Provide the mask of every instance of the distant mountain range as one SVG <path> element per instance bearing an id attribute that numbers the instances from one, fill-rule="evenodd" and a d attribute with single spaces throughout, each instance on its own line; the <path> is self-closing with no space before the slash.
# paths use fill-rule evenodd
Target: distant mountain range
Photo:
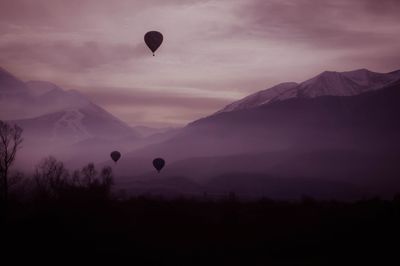
<path id="1" fill-rule="evenodd" d="M 332 72 L 325 72 L 299 85 L 288 83 L 273 87 L 271 94 L 266 90 L 245 98 L 231 105 L 212 115 L 192 122 L 182 130 L 175 137 L 155 146 L 147 148 L 139 153 L 151 156 L 160 153 L 174 160 L 195 156 L 226 155 L 241 153 L 270 151 L 297 148 L 311 149 L 352 148 L 362 148 L 366 141 L 376 130 L 387 135 L 373 140 L 380 143 L 389 142 L 388 137 L 391 133 L 390 128 L 398 126 L 397 115 L 399 101 L 398 97 L 400 77 L 400 71 L 383 74 L 375 73 L 364 70 L 340 73 Z M 279 90 L 282 94 L 289 91 L 296 95 L 287 99 L 277 99 L 273 97 Z M 259 101 L 251 101 L 254 95 L 259 95 Z M 354 79 L 358 81 L 359 86 L 357 91 Z M 339 79 L 342 82 L 325 82 Z M 342 74 L 353 78 L 342 78 Z"/>
<path id="2" fill-rule="evenodd" d="M 299 84 L 294 82 L 282 83 L 272 87 L 250 95 L 238 101 L 231 103 L 216 113 L 235 111 L 253 108 L 270 103 L 295 98 L 313 98 L 323 96 L 351 96 L 360 94 L 369 91 L 380 89 L 396 82 L 400 79 L 400 70 L 388 73 L 378 73 L 370 71 L 366 69 L 360 69 L 355 71 L 341 72 L 326 71 L 314 77 Z"/>
<path id="3" fill-rule="evenodd" d="M 208 192 L 218 194 L 231 191 L 244 195 L 266 195 L 294 197 L 305 194 L 326 198 L 336 195 L 346 197 L 375 194 L 392 195 L 400 190 L 400 163 L 400 123 L 398 117 L 400 110 L 400 71 L 377 73 L 364 69 L 346 72 L 324 72 L 302 83 L 283 83 L 248 96 L 227 106 L 214 114 L 190 123 L 182 129 L 156 130 L 143 127 L 131 128 L 75 91 L 66 91 L 51 83 L 39 81 L 22 82 L 4 70 L 0 70 L 0 119 L 12 120 L 24 128 L 24 137 L 37 142 L 36 147 L 44 147 L 51 143 L 65 145 L 59 158 L 74 165 L 93 161 L 103 164 L 110 164 L 109 153 L 116 148 L 122 152 L 122 157 L 114 169 L 122 188 L 136 192 L 196 193 Z M 161 174 L 157 174 L 150 163 L 154 157 L 163 157 L 167 163 Z M 50 152 L 24 148 L 24 155 L 35 156 L 39 159 Z"/>
<path id="4" fill-rule="evenodd" d="M 53 155 L 63 160 L 71 167 L 79 166 L 90 161 L 101 162 L 109 159 L 109 153 L 115 149 L 125 153 L 133 149 L 168 139 L 180 129 L 167 128 L 163 129 L 155 129 L 141 126 L 131 127 L 91 101 L 77 90 L 66 90 L 52 83 L 45 81 L 22 81 L 4 69 L 0 68 L 0 119 L 17 124 L 23 128 L 24 148 L 19 154 L 19 165 L 29 170 L 42 158 L 49 155 Z"/>
<path id="5" fill-rule="evenodd" d="M 345 73 L 325 72 L 312 79 L 298 85 L 287 83 L 274 87 L 272 92 L 265 91 L 253 95 L 264 96 L 255 101 L 253 97 L 248 97 L 229 107 L 208 117 L 192 122 L 173 137 L 164 142 L 148 146 L 128 154 L 119 166 L 122 172 L 137 173 L 145 179 L 157 178 L 157 174 L 152 171 L 151 164 L 142 164 L 157 156 L 165 157 L 168 163 L 164 172 L 164 176 L 186 176 L 201 183 L 222 176 L 226 179 L 229 174 L 235 175 L 236 183 L 242 172 L 240 184 L 246 184 L 245 179 L 257 174 L 256 180 L 260 180 L 260 176 L 290 179 L 315 180 L 346 183 L 359 188 L 365 186 L 372 188 L 369 193 L 394 193 L 400 190 L 400 167 L 396 159 L 400 157 L 400 123 L 398 117 L 400 110 L 400 71 L 383 74 L 373 73 L 366 70 L 358 70 Z M 284 95 L 285 91 L 293 96 L 287 98 L 271 97 L 275 94 Z M 271 191 L 266 182 L 262 184 L 266 190 Z"/>

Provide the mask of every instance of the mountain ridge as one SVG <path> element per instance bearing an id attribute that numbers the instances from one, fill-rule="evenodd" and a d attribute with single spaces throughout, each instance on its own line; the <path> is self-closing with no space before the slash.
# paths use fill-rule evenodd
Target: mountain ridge
<path id="1" fill-rule="evenodd" d="M 26 132 L 35 132 L 35 138 L 41 138 L 63 142 L 68 142 L 73 140 L 80 141 L 86 138 L 98 137 L 105 138 L 115 138 L 124 137 L 132 134 L 136 131 L 101 107 L 92 102 L 85 96 L 79 92 L 74 90 L 66 90 L 51 82 L 37 80 L 24 82 L 20 80 L 12 74 L 0 67 L 0 103 L 1 119 L 20 124 Z M 42 130 L 38 125 L 43 126 Z"/>
<path id="2" fill-rule="evenodd" d="M 312 151 L 314 149 L 351 149 L 364 151 L 373 150 L 381 152 L 400 146 L 397 136 L 400 130 L 397 116 L 400 99 L 400 81 L 386 88 L 352 96 L 324 96 L 313 98 L 295 98 L 266 105 L 256 108 L 231 112 L 225 112 L 197 120 L 189 124 L 174 137 L 162 143 L 132 152 L 126 155 L 130 158 L 164 156 L 171 162 L 190 157 L 213 156 L 223 156 L 241 153 L 258 152 L 270 152 L 288 150 Z"/>
<path id="3" fill-rule="evenodd" d="M 254 108 L 258 106 L 288 99 L 300 97 L 307 98 L 312 98 L 322 96 L 348 96 L 361 94 L 367 91 L 379 89 L 392 83 L 400 80 L 400 70 L 393 71 L 386 73 L 373 72 L 365 68 L 351 71 L 338 72 L 336 71 L 324 71 L 314 77 L 300 83 L 289 82 L 281 83 L 267 89 L 259 91 L 243 98 L 228 105 L 215 113 L 216 114 L 224 112 L 228 112 Z"/>

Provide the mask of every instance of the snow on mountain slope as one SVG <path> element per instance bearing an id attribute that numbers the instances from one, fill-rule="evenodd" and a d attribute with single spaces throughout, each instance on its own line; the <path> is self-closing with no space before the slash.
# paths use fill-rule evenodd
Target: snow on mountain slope
<path id="1" fill-rule="evenodd" d="M 43 112 L 43 115 L 36 117 L 25 119 L 15 120 L 28 132 L 32 132 L 36 136 L 42 135 L 49 139 L 59 141 L 64 140 L 68 142 L 73 141 L 73 142 L 95 137 L 108 139 L 121 138 L 133 134 L 134 130 L 130 127 L 100 107 L 90 101 L 84 96 L 78 92 L 73 90 L 65 91 L 58 87 L 36 97 L 36 106 L 31 108 L 37 113 Z"/>
<path id="2" fill-rule="evenodd" d="M 357 95 L 369 91 L 379 89 L 392 83 L 400 79 L 400 75 L 391 73 L 384 74 L 380 73 L 372 72 L 366 69 L 359 69 L 359 70 L 344 72 L 338 72 L 326 71 L 311 79 L 301 83 L 297 89 L 298 97 L 303 97 L 312 98 L 322 96 L 348 96 Z"/>
<path id="3" fill-rule="evenodd" d="M 0 67 L 0 119 L 16 122 L 24 128 L 26 138 L 42 138 L 67 142 L 74 141 L 80 141 L 88 138 L 97 137 L 108 139 L 124 137 L 132 134 L 136 131 L 112 115 L 102 108 L 93 103 L 83 95 L 77 91 L 73 90 L 64 90 L 56 85 L 49 82 L 41 81 L 29 81 L 25 83 Z"/>
<path id="4" fill-rule="evenodd" d="M 75 109 L 71 109 L 41 116 L 36 118 L 20 120 L 13 121 L 24 129 L 25 136 L 26 134 L 29 139 L 34 139 L 39 141 L 46 140 L 50 143 L 62 139 L 68 142 L 78 141 L 82 139 L 90 137 L 90 135 L 87 130 L 84 126 L 82 122 L 84 116 L 79 110 Z"/>
<path id="5" fill-rule="evenodd" d="M 227 112 L 253 108 L 270 103 L 298 97 L 309 98 L 313 98 L 321 96 L 348 96 L 357 95 L 368 91 L 380 89 L 397 81 L 400 80 L 400 71 L 396 71 L 388 73 L 378 73 L 370 71 L 366 69 L 353 70 L 355 71 L 340 72 L 326 71 L 314 77 L 299 84 L 293 83 L 283 83 L 268 89 L 260 91 L 228 105 L 216 113 Z"/>
<path id="6" fill-rule="evenodd" d="M 232 103 L 216 113 L 224 112 L 228 112 L 236 110 L 239 110 L 251 108 L 265 104 L 269 102 L 276 97 L 289 90 L 294 88 L 299 84 L 292 82 L 288 82 L 286 83 L 282 83 L 268 89 L 260 91 L 256 93 L 250 95 L 238 101 Z"/>
<path id="7" fill-rule="evenodd" d="M 61 144 L 73 143 L 92 138 L 115 139 L 124 137 L 133 133 L 133 130 L 101 108 L 93 104 L 88 105 L 80 108 L 71 108 L 34 118 L 13 121 L 22 127 L 28 139 L 40 141 L 44 140 Z"/>

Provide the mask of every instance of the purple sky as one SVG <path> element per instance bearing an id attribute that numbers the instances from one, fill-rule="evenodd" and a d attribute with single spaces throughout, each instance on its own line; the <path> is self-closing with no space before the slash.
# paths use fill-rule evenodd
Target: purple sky
<path id="1" fill-rule="evenodd" d="M 203 116 L 211 114 L 232 101 L 280 82 L 289 81 L 301 81 L 326 70 L 342 71 L 363 68 L 381 72 L 387 72 L 400 68 L 400 0 L 339 0 L 333 1 L 311 0 L 153 0 L 0 0 L 0 65 L 25 80 L 37 79 L 50 81 L 66 88 L 78 89 L 109 111 L 131 125 L 170 126 L 181 125 Z M 153 58 L 143 42 L 143 34 L 151 30 L 158 30 L 164 34 L 164 42 Z"/>

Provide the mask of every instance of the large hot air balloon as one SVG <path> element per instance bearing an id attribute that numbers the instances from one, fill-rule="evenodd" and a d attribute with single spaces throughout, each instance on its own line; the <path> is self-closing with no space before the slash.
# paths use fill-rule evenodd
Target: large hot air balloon
<path id="1" fill-rule="evenodd" d="M 158 49 L 163 41 L 163 36 L 160 32 L 156 31 L 149 31 L 151 32 L 147 32 L 144 37 L 144 40 L 146 44 L 152 52 L 154 57 L 154 52 Z"/>
<path id="2" fill-rule="evenodd" d="M 165 163 L 164 159 L 160 158 L 155 158 L 153 161 L 153 165 L 157 170 L 159 173 L 163 167 L 164 167 Z"/>
<path id="3" fill-rule="evenodd" d="M 121 155 L 121 153 L 117 151 L 112 151 L 110 155 L 112 159 L 115 163 L 120 159 Z"/>

